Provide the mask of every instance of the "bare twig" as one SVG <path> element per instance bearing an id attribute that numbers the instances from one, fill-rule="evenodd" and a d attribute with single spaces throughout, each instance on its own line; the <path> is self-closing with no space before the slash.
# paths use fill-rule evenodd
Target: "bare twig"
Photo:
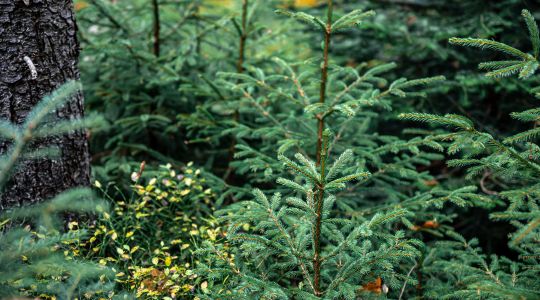
<path id="1" fill-rule="evenodd" d="M 406 279 L 405 281 L 400 292 L 400 294 L 398 300 L 401 300 L 405 290 L 407 283 Z M 410 276 L 413 271 L 418 265 L 417 261 L 414 266 L 410 269 L 407 275 L 407 279 Z"/>
<path id="2" fill-rule="evenodd" d="M 485 193 L 489 195 L 497 195 L 498 193 L 494 191 L 488 189 L 485 185 L 485 181 L 491 174 L 491 172 L 487 171 L 483 174 L 483 175 L 481 179 L 479 185 L 480 183 L 481 190 Z"/>
<path id="3" fill-rule="evenodd" d="M 158 0 L 152 0 L 153 12 L 153 38 L 154 36 L 153 47 L 154 55 L 157 57 L 161 56 L 160 55 L 160 24 L 159 5 Z"/>

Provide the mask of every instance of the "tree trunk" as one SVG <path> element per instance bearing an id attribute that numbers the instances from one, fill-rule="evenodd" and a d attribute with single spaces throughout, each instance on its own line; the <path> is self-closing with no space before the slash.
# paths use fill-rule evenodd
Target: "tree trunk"
<path id="1" fill-rule="evenodd" d="M 17 124 L 23 123 L 28 112 L 45 96 L 70 79 L 79 79 L 78 61 L 79 47 L 76 35 L 77 30 L 71 0 L 0 0 L 0 117 Z M 61 151 L 60 157 L 20 162 L 19 167 L 11 178 L 0 197 L 0 211 L 8 207 L 25 205 L 48 199 L 71 187 L 89 184 L 89 160 L 87 140 L 85 132 L 74 132 L 68 135 L 44 139 L 36 145 L 57 145 Z M 83 116 L 83 97 L 80 93 L 55 112 L 58 118 L 78 118 Z M 5 153 L 9 145 L 6 141 L 0 141 L 0 154 Z M 28 57 L 34 65 L 36 73 L 31 71 Z"/>

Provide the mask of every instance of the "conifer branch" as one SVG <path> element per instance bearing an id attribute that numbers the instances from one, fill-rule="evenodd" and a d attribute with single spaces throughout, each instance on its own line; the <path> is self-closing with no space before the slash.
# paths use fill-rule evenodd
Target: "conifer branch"
<path id="1" fill-rule="evenodd" d="M 13 144 L 8 150 L 5 157 L 1 157 L 0 164 L 0 192 L 1 192 L 9 177 L 11 171 L 22 156 L 27 146 L 35 137 L 36 131 L 40 132 L 44 119 L 56 108 L 70 99 L 72 95 L 78 91 L 81 87 L 79 82 L 71 81 L 65 84 L 40 101 L 28 114 L 24 123 L 20 126 L 5 122 L 0 123 L 0 133 L 6 137 L 11 137 Z M 84 120 L 71 120 L 73 127 L 69 128 L 69 123 L 62 122 L 57 125 L 60 127 L 54 127 L 57 131 L 51 133 L 56 134 L 64 132 L 71 129 L 80 129 L 82 126 L 92 122 L 88 122 Z M 47 135 L 41 131 L 40 136 Z"/>
<path id="2" fill-rule="evenodd" d="M 281 234 L 285 239 L 290 248 L 291 254 L 295 256 L 299 266 L 303 274 L 304 278 L 308 283 L 312 290 L 315 291 L 315 288 L 311 280 L 311 276 L 310 275 L 307 267 L 303 261 L 303 257 L 300 255 L 300 251 L 296 248 L 294 244 L 293 239 L 287 232 L 281 223 L 278 218 L 274 213 L 273 210 L 269 209 L 269 215 Z"/>
<path id="3" fill-rule="evenodd" d="M 539 217 L 535 219 L 534 219 L 514 235 L 511 242 L 514 246 L 518 244 L 530 234 L 536 228 L 540 226 L 540 217 Z"/>
<path id="4" fill-rule="evenodd" d="M 534 57 L 506 44 L 491 40 L 484 39 L 470 38 L 450 38 L 449 43 L 462 46 L 475 47 L 483 49 L 489 49 L 499 51 L 515 57 L 520 58 L 526 61 L 534 60 Z"/>
<path id="5" fill-rule="evenodd" d="M 98 11 L 116 27 L 122 31 L 127 34 L 131 32 L 120 22 L 114 17 L 113 18 L 113 13 L 110 12 L 106 6 L 106 4 L 102 3 L 102 0 L 89 0 L 90 3 L 97 8 Z"/>
<path id="6" fill-rule="evenodd" d="M 533 50 L 535 58 L 538 58 L 540 50 L 540 39 L 539 30 L 537 24 L 532 15 L 528 10 L 524 9 L 521 13 L 526 23 L 529 32 L 529 36 L 533 47 Z"/>
<path id="7" fill-rule="evenodd" d="M 503 61 L 495 61 L 485 62 L 479 63 L 478 68 L 481 70 L 495 70 L 511 66 L 522 63 L 522 61 L 520 60 L 505 60 Z"/>
<path id="8" fill-rule="evenodd" d="M 263 117 L 267 118 L 272 122 L 278 127 L 280 128 L 283 133 L 284 137 L 288 139 L 292 136 L 288 129 L 284 127 L 284 125 L 280 122 L 270 113 L 256 101 L 250 93 L 244 89 L 242 89 L 243 96 L 250 100 L 253 105 L 260 111 Z"/>

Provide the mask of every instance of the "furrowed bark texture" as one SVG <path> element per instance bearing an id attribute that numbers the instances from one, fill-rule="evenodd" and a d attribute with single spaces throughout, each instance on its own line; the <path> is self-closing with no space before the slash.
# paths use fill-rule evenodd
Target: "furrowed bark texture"
<path id="1" fill-rule="evenodd" d="M 0 118 L 19 124 L 23 123 L 29 111 L 45 96 L 70 79 L 79 79 L 78 61 L 79 45 L 76 36 L 77 29 L 73 12 L 71 0 L 0 0 Z M 71 187 L 89 184 L 89 160 L 87 140 L 85 132 L 74 132 L 68 135 L 45 139 L 32 146 L 57 145 L 61 150 L 61 156 L 53 159 L 41 159 L 21 162 L 0 196 L 0 211 L 9 207 L 26 205 L 48 199 Z M 83 116 L 83 96 L 79 93 L 55 113 L 58 118 L 78 118 Z M 37 77 L 33 79 L 32 73 L 24 57 L 26 56 L 32 60 L 37 72 Z M 6 141 L 0 141 L 0 154 L 5 153 L 9 145 Z"/>

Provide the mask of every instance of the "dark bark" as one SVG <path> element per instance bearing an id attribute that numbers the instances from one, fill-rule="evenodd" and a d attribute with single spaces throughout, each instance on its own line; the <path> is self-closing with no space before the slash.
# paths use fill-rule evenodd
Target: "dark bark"
<path id="1" fill-rule="evenodd" d="M 0 117 L 21 125 L 30 109 L 46 95 L 70 79 L 79 79 L 78 63 L 79 47 L 76 35 L 77 30 L 71 0 L 0 0 Z M 50 138 L 42 140 L 34 146 L 47 145 L 57 145 L 61 150 L 61 156 L 53 159 L 43 159 L 21 162 L 0 196 L 0 211 L 8 207 L 25 205 L 48 199 L 71 187 L 89 184 L 89 161 L 87 141 L 85 132 L 74 132 L 68 135 Z M 79 93 L 55 113 L 58 118 L 78 118 L 83 116 L 83 96 Z M 24 57 L 26 56 L 32 60 L 38 75 L 34 77 Z M 0 154 L 5 153 L 9 144 L 5 141 L 0 141 Z"/>

